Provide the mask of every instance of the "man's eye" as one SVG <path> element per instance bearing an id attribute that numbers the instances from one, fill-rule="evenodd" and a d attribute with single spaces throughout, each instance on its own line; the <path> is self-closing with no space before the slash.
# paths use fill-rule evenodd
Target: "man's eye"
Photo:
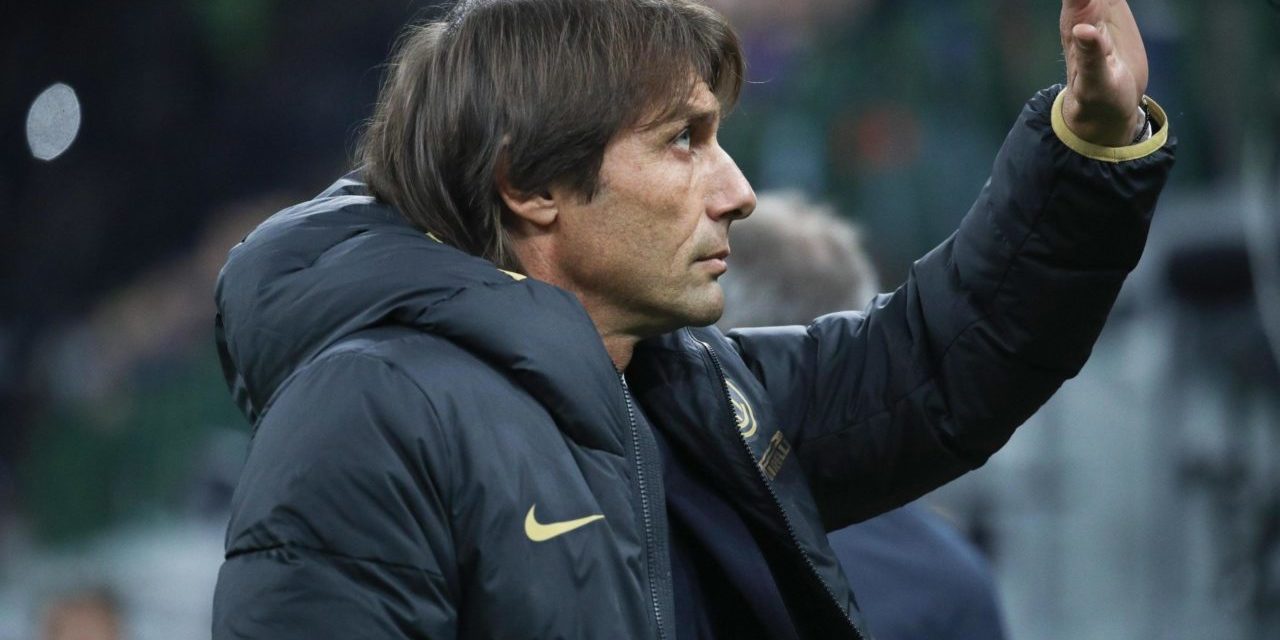
<path id="1" fill-rule="evenodd" d="M 689 150 L 691 145 L 691 129 L 686 126 L 673 140 L 673 144 L 683 150 Z"/>

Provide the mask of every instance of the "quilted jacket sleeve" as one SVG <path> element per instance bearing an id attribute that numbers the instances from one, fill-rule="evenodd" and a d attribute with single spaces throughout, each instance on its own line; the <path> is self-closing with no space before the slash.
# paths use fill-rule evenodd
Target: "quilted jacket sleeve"
<path id="1" fill-rule="evenodd" d="M 1142 253 L 1153 209 L 1174 161 L 1173 144 L 1163 112 L 1153 102 L 1148 106 L 1160 130 L 1150 141 L 1117 150 L 1092 147 L 1071 136 L 1062 124 L 1057 87 L 1041 92 L 1028 103 L 997 155 L 990 179 L 954 235 L 915 264 L 906 283 L 894 293 L 878 297 L 864 313 L 849 312 L 822 316 L 807 327 L 745 330 L 730 333 L 745 361 L 767 388 L 830 530 L 899 506 L 983 463 L 1056 389 L 1083 367 L 1125 277 Z"/>
<path id="2" fill-rule="evenodd" d="M 214 603 L 213 639 L 416 638 L 455 638 L 457 578 L 447 510 L 447 449 L 431 406 L 409 378 L 384 361 L 354 352 L 329 356 L 303 370 L 286 386 L 259 424 L 235 498 L 227 542 L 227 558 L 219 574 Z"/>

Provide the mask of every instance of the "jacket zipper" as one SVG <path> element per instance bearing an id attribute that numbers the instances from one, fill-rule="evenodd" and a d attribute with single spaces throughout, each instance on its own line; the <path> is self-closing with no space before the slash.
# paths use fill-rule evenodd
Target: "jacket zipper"
<path id="1" fill-rule="evenodd" d="M 756 477 L 764 485 L 777 511 L 781 516 L 790 540 L 803 559 L 813 578 L 822 586 L 830 601 L 842 613 L 841 617 L 847 622 L 855 637 L 861 640 L 867 640 L 844 611 L 844 607 L 826 582 L 822 578 L 813 562 L 803 550 L 791 520 L 772 485 L 757 464 L 750 446 L 740 432 L 736 432 L 735 437 L 742 446 L 740 450 L 747 456 L 756 472 Z M 698 341 L 708 354 L 719 378 L 723 396 L 729 409 L 730 425 L 737 423 L 732 411 L 732 401 L 728 388 L 724 371 L 716 351 L 707 343 Z"/>
<path id="2" fill-rule="evenodd" d="M 665 640 L 665 635 L 655 572 L 657 548 L 642 458 L 638 424 L 635 417 L 629 387 L 624 375 L 619 371 L 619 377 L 623 390 L 623 395 L 630 423 L 632 444 L 636 462 L 636 472 L 639 489 L 647 555 L 646 569 L 652 608 L 656 624 L 659 640 Z"/>

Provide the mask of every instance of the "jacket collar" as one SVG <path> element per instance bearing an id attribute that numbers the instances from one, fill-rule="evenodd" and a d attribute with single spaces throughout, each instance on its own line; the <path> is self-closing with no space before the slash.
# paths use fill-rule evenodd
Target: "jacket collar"
<path id="1" fill-rule="evenodd" d="M 760 536 L 761 548 L 769 562 L 796 625 L 803 637 L 858 637 L 859 633 L 850 623 L 850 616 L 860 620 L 857 610 L 846 610 L 841 603 L 852 601 L 847 582 L 823 534 L 818 513 L 795 458 L 774 458 L 782 468 L 774 470 L 769 462 L 771 455 L 788 455 L 790 444 L 778 449 L 777 441 L 786 443 L 767 393 L 736 353 L 735 348 L 717 329 L 684 329 L 640 343 L 628 371 L 632 389 L 654 426 L 698 463 L 708 480 Z M 773 480 L 765 480 L 766 468 L 778 474 Z"/>
<path id="2" fill-rule="evenodd" d="M 620 385 L 603 343 L 581 304 L 568 292 L 531 279 L 517 279 L 483 260 L 432 239 L 408 224 L 397 212 L 373 199 L 354 174 L 346 176 L 315 199 L 273 215 L 231 251 L 217 283 L 218 345 L 228 383 L 249 420 L 256 421 L 289 376 L 327 349 L 360 331 L 386 325 L 406 326 L 447 338 L 516 380 L 548 408 L 565 434 L 582 445 L 622 453 L 624 439 L 619 426 L 628 424 Z"/>
<path id="3" fill-rule="evenodd" d="M 766 486 L 759 480 L 755 462 L 760 442 L 775 430 L 765 399 L 753 380 L 728 372 L 723 368 L 737 363 L 728 354 L 714 329 L 685 329 L 640 342 L 627 372 L 633 391 L 650 420 L 673 444 L 704 464 L 709 479 L 720 492 L 746 514 L 758 514 L 773 511 L 772 499 Z M 745 443 L 738 427 L 727 384 L 728 378 L 737 378 L 735 386 L 746 391 L 749 397 L 746 401 L 757 415 L 755 431 Z"/>

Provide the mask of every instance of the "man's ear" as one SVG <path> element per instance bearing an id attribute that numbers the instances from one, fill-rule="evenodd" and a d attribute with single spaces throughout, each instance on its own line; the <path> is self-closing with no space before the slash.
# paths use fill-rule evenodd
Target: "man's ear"
<path id="1" fill-rule="evenodd" d="M 552 225 L 559 213 L 557 204 L 550 191 L 545 189 L 527 192 L 514 188 L 509 180 L 504 162 L 499 165 L 495 178 L 499 194 L 509 210 L 518 219 L 538 227 L 546 227 Z"/>

